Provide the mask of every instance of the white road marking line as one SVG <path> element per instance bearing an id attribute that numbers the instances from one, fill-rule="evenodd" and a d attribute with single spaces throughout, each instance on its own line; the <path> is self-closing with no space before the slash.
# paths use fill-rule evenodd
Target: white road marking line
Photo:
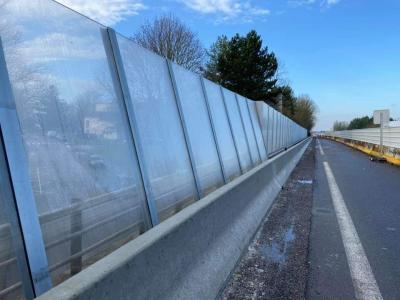
<path id="1" fill-rule="evenodd" d="M 362 245 L 350 215 L 348 211 L 342 195 L 328 162 L 324 162 L 324 166 L 334 207 L 339 225 L 340 230 L 351 275 L 355 292 L 356 298 L 360 300 L 365 299 L 383 299 Z"/>
<path id="2" fill-rule="evenodd" d="M 324 151 L 318 138 L 317 142 L 318 140 L 318 144 L 321 155 L 325 155 Z"/>

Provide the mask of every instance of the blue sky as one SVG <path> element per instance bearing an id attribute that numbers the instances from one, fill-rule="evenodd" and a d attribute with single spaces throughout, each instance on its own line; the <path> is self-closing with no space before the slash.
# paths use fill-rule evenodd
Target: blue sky
<path id="1" fill-rule="evenodd" d="M 220 34 L 231 36 L 237 33 L 244 34 L 254 28 L 262 37 L 265 45 L 277 55 L 283 67 L 281 71 L 283 78 L 289 82 L 297 94 L 309 94 L 314 100 L 319 108 L 317 130 L 330 129 L 335 120 L 348 121 L 357 116 L 371 115 L 374 109 L 390 108 L 393 118 L 400 118 L 400 0 L 266 0 L 262 1 L 250 0 L 112 0 L 63 0 L 62 2 L 91 17 L 114 28 L 119 32 L 127 36 L 133 35 L 143 22 L 163 13 L 173 13 L 197 33 L 204 46 L 208 48 Z"/>

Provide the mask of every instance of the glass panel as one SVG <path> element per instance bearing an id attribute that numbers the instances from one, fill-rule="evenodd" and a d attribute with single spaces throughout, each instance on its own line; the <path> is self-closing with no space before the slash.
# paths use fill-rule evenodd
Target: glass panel
<path id="1" fill-rule="evenodd" d="M 18 260 L 17 250 L 20 254 L 24 252 L 18 224 L 17 224 L 15 208 L 10 183 L 6 178 L 9 176 L 6 165 L 2 141 L 0 139 L 0 174 L 1 178 L 0 187 L 0 299 L 4 300 L 25 299 L 20 270 L 19 265 L 22 262 Z M 12 217 L 15 222 L 10 222 Z"/>
<path id="2" fill-rule="evenodd" d="M 221 92 L 221 87 L 208 80 L 204 79 L 205 87 L 212 120 L 216 135 L 220 153 L 226 177 L 231 180 L 240 175 L 240 167 L 235 147 L 226 112 Z"/>
<path id="3" fill-rule="evenodd" d="M 5 54 L 28 158 L 31 181 L 39 213 L 53 284 L 57 284 L 86 267 L 146 230 L 148 226 L 148 219 L 145 198 L 125 111 L 120 100 L 116 95 L 102 39 L 102 26 L 52 1 L 36 0 L 32 6 L 32 0 L 5 1 L 0 11 L 0 34 L 3 38 Z"/>
<path id="4" fill-rule="evenodd" d="M 223 92 L 228 115 L 232 129 L 233 134 L 237 149 L 242 168 L 244 172 L 249 170 L 252 166 L 249 150 L 247 145 L 245 132 L 243 127 L 236 98 L 234 93 L 224 88 L 223 87 Z"/>
<path id="5" fill-rule="evenodd" d="M 11 230 L 11 226 L 7 219 L 4 207 L 4 198 L 1 192 L 0 197 L 0 299 L 8 300 L 19 299 L 24 299 L 24 295 L 23 290 L 20 273 L 18 267 L 16 254 L 13 243 L 13 239 L 18 237 L 13 237 Z"/>
<path id="6" fill-rule="evenodd" d="M 150 180 L 150 188 L 156 203 L 160 221 L 164 220 L 189 204 L 194 202 L 196 198 L 195 184 L 179 114 L 167 64 L 165 59 L 137 45 L 127 38 L 117 35 L 118 42 L 127 79 L 137 125 L 139 142 L 143 150 L 143 157 Z"/>
<path id="7" fill-rule="evenodd" d="M 263 102 L 259 101 L 253 101 L 249 100 L 249 104 L 253 103 L 254 102 L 254 108 L 256 119 L 258 119 L 261 132 L 265 147 L 265 157 L 267 157 L 269 144 L 268 146 L 269 139 L 268 141 L 268 127 L 269 123 L 268 116 L 268 105 L 267 105 Z M 252 109 L 250 105 L 250 111 L 252 112 Z"/>
<path id="8" fill-rule="evenodd" d="M 205 195 L 223 185 L 223 177 L 214 138 L 200 78 L 197 74 L 191 72 L 175 64 L 172 64 L 181 105 L 186 126 L 198 176 L 201 190 Z"/>
<path id="9" fill-rule="evenodd" d="M 256 137 L 257 144 L 259 151 L 262 160 L 265 160 L 267 156 L 265 147 L 264 140 L 262 133 L 258 115 L 256 105 L 257 104 L 255 101 L 247 100 L 250 113 L 251 119 Z M 263 104 L 265 103 L 261 103 L 259 104 Z"/>
<path id="10" fill-rule="evenodd" d="M 287 119 L 285 115 L 283 118 L 283 146 L 286 147 L 287 147 Z"/>
<path id="11" fill-rule="evenodd" d="M 272 108 L 268 106 L 268 154 L 272 153 L 274 150 L 274 134 L 275 136 L 274 129 L 274 119 L 273 110 Z"/>
<path id="12" fill-rule="evenodd" d="M 272 152 L 275 152 L 277 149 L 277 139 L 278 135 L 277 120 L 277 115 L 275 109 L 274 110 L 271 106 L 272 117 L 273 123 L 273 143 L 272 141 L 273 145 Z"/>
<path id="13" fill-rule="evenodd" d="M 280 148 L 280 120 L 278 111 L 275 110 L 274 112 L 275 116 L 275 134 L 275 151 L 278 151 Z"/>
<path id="14" fill-rule="evenodd" d="M 283 146 L 283 137 L 284 123 L 284 119 L 282 114 L 280 112 L 279 114 L 279 119 L 280 127 L 279 125 L 280 131 L 280 135 L 279 142 L 280 150 Z"/>
<path id="15" fill-rule="evenodd" d="M 256 165 L 260 163 L 260 158 L 254 133 L 247 104 L 247 99 L 239 95 L 237 95 L 237 99 L 244 126 L 245 132 L 249 145 L 251 157 L 254 165 Z"/>
<path id="16" fill-rule="evenodd" d="M 279 149 L 282 149 L 283 145 L 283 116 L 282 114 L 278 112 L 279 120 L 279 130 L 280 134 L 279 135 Z"/>

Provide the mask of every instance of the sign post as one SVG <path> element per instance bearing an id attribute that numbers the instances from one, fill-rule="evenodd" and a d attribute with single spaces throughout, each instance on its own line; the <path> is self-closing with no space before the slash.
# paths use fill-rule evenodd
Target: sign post
<path id="1" fill-rule="evenodd" d="M 390 120 L 390 113 L 388 109 L 383 109 L 385 110 L 375 110 L 373 116 L 374 121 L 373 119 L 375 125 L 380 125 L 380 150 L 381 158 L 383 158 L 383 152 L 384 154 L 383 147 L 383 126 L 388 124 Z"/>

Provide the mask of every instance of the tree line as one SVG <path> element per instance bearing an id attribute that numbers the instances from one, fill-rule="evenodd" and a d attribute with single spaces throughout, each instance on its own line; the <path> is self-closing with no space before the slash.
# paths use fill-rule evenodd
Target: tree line
<path id="1" fill-rule="evenodd" d="M 333 130 L 336 131 L 349 130 L 358 129 L 373 128 L 378 126 L 373 124 L 373 118 L 368 116 L 364 116 L 362 117 L 357 117 L 353 119 L 349 122 L 341 121 L 335 121 L 333 126 Z"/>
<path id="2" fill-rule="evenodd" d="M 310 132 L 315 125 L 317 108 L 313 100 L 307 95 L 295 95 L 289 84 L 281 84 L 279 73 L 280 66 L 276 55 L 265 46 L 261 37 L 256 31 L 252 30 L 243 36 L 237 34 L 230 38 L 224 35 L 218 37 L 208 50 L 204 49 L 200 40 L 193 31 L 177 18 L 172 15 L 163 15 L 143 24 L 132 38 L 138 44 L 185 67 L 190 70 L 196 72 L 213 81 L 235 92 L 255 101 L 263 101 L 281 112 L 305 128 Z"/>
<path id="3" fill-rule="evenodd" d="M 380 126 L 375 124 L 374 125 L 373 118 L 368 116 L 364 116 L 362 117 L 357 117 L 353 119 L 349 122 L 341 121 L 335 121 L 333 125 L 333 130 L 335 131 L 350 130 L 356 129 L 375 128 Z M 390 121 L 394 121 L 394 119 L 390 117 Z"/>

